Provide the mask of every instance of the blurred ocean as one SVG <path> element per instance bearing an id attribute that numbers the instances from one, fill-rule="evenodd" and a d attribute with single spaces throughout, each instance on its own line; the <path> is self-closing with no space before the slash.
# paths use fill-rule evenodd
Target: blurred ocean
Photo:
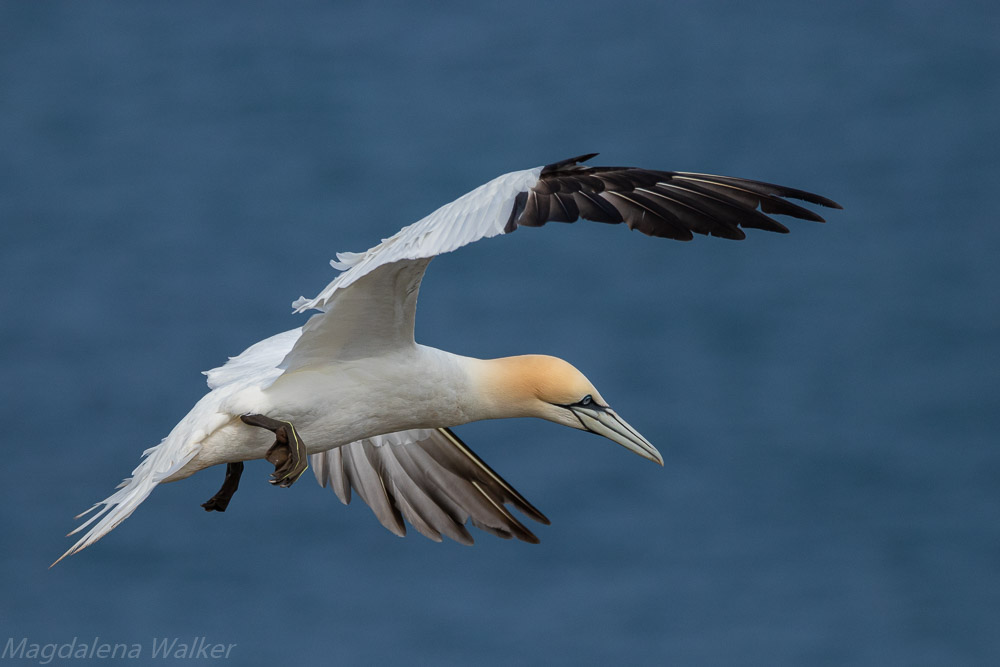
<path id="1" fill-rule="evenodd" d="M 504 3 L 166 3 L 0 2 L 0 390 L 4 481 L 0 488 L 0 643 L 139 642 L 147 659 L 153 637 L 232 644 L 236 665 L 359 664 L 986 665 L 1000 661 L 1000 337 L 998 181 L 1000 177 L 1000 5 L 994 2 L 583 2 L 551 4 L 514 0 Z M 101 543 L 47 570 L 68 545 L 73 515 L 105 497 L 206 390 L 201 374 L 260 338 L 302 324 L 289 303 L 326 285 L 335 251 L 360 250 L 496 175 L 599 150 L 595 163 L 710 172 L 772 181 L 825 194 L 845 205 L 826 225 L 794 222 L 789 236 L 752 232 L 741 244 L 703 237 L 684 245 L 592 223 L 530 229 L 435 260 L 423 285 L 417 339 L 469 356 L 556 353 L 576 364 L 667 459 L 663 469 L 591 436 L 532 420 L 482 423 L 456 429 L 474 449 L 552 520 L 535 547 L 478 533 L 475 547 L 392 536 L 358 501 L 346 508 L 307 477 L 288 491 L 269 487 L 266 462 L 250 464 L 229 512 L 208 514 L 199 507 L 222 482 L 221 468 L 161 488 Z"/>

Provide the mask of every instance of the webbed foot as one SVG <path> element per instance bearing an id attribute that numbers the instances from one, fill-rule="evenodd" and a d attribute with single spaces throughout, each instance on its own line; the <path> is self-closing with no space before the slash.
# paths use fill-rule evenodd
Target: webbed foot
<path id="1" fill-rule="evenodd" d="M 201 506 L 207 511 L 215 511 L 224 512 L 237 489 L 244 466 L 243 462 L 227 463 L 226 475 L 221 488 L 215 495 Z"/>
<path id="2" fill-rule="evenodd" d="M 308 456 L 306 448 L 291 422 L 276 420 L 260 415 L 242 415 L 241 420 L 248 425 L 267 429 L 275 433 L 275 441 L 264 457 L 276 467 L 271 476 L 270 483 L 283 487 L 290 487 L 308 468 Z"/>

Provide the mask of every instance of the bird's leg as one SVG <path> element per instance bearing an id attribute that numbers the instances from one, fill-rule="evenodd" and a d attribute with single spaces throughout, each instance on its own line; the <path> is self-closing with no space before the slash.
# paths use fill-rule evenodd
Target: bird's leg
<path id="1" fill-rule="evenodd" d="M 219 491 L 210 499 L 201 506 L 207 511 L 215 511 L 224 512 L 226 509 L 232 497 L 238 488 L 240 478 L 245 464 L 241 462 L 227 464 L 225 479 Z"/>
<path id="2" fill-rule="evenodd" d="M 283 487 L 287 487 L 294 483 L 308 467 L 308 457 L 306 448 L 291 422 L 276 420 L 260 415 L 242 415 L 241 420 L 248 425 L 267 429 L 273 432 L 276 438 L 274 443 L 265 455 L 265 459 L 275 465 L 275 471 L 271 476 L 270 483 Z"/>

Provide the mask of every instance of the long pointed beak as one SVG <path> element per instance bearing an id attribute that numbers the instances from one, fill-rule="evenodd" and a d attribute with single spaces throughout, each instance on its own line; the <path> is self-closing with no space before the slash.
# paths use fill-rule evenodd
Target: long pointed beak
<path id="1" fill-rule="evenodd" d="M 633 452 L 662 466 L 664 462 L 662 457 L 655 447 L 611 409 L 606 407 L 591 406 L 585 407 L 577 405 L 569 407 L 589 431 L 607 438 L 623 446 Z"/>

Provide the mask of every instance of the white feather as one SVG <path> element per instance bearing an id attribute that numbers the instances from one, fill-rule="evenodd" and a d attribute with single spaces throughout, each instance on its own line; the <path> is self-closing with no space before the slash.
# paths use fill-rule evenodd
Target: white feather
<path id="1" fill-rule="evenodd" d="M 363 253 L 339 253 L 331 265 L 344 272 L 312 299 L 301 297 L 292 304 L 297 312 L 312 309 L 323 309 L 336 291 L 349 286 L 378 267 L 398 261 L 429 258 L 452 251 L 474 241 L 502 234 L 517 194 L 534 186 L 538 181 L 542 167 L 501 175 L 435 211 L 424 218 L 406 227 Z"/>

